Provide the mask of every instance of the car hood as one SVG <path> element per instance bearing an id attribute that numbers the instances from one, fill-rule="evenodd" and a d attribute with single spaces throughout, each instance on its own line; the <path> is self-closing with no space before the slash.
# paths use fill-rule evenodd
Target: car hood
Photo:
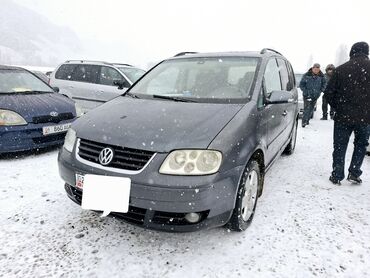
<path id="1" fill-rule="evenodd" d="M 42 93 L 40 94 L 0 94 L 0 109 L 11 110 L 19 114 L 28 122 L 32 122 L 32 118 L 36 116 L 41 116 L 48 115 L 52 112 L 63 113 L 73 113 L 75 116 L 75 107 L 74 102 L 66 97 L 56 93 Z"/>
<path id="2" fill-rule="evenodd" d="M 202 149 L 206 149 L 216 136 L 243 106 L 242 104 L 217 104 L 189 103 L 161 100 L 134 99 L 127 97 L 119 97 L 89 112 L 74 123 L 73 127 L 76 131 L 78 137 L 94 141 L 115 145 L 158 152 L 168 152 L 175 149 L 187 149 L 191 148 Z"/>

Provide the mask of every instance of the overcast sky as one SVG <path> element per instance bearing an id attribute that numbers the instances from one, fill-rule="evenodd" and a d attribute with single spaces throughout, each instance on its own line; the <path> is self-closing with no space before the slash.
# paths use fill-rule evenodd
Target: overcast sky
<path id="1" fill-rule="evenodd" d="M 137 0 L 133 1 L 113 0 L 62 0 L 58 1 L 42 0 L 14 0 L 18 3 L 35 10 L 44 15 L 57 24 L 67 26 L 77 33 L 84 44 L 84 58 L 96 59 L 120 62 L 127 62 L 143 66 L 183 51 L 232 51 L 259 50 L 265 47 L 274 48 L 283 53 L 292 63 L 296 71 L 305 71 L 311 54 L 314 61 L 324 65 L 335 62 L 335 54 L 340 44 L 346 44 L 349 48 L 356 41 L 370 41 L 370 5 L 367 0 L 335 1 L 267 0 L 263 1 L 237 0 L 189 0 L 185 1 L 167 0 Z"/>

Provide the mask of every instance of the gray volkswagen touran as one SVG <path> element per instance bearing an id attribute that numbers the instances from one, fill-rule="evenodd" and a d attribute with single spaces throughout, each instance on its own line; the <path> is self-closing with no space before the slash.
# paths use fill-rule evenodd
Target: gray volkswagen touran
<path id="1" fill-rule="evenodd" d="M 264 49 L 260 52 L 198 53 L 182 53 L 160 63 L 149 71 L 146 75 L 121 96 L 84 115 L 72 125 L 68 132 L 64 146 L 61 150 L 58 158 L 60 173 L 65 182 L 65 189 L 70 199 L 88 209 L 109 212 L 114 216 L 140 226 L 170 231 L 192 231 L 200 229 L 226 225 L 233 230 L 241 231 L 246 229 L 253 219 L 258 197 L 262 195 L 265 173 L 282 153 L 291 154 L 295 147 L 298 115 L 297 92 L 293 70 L 289 62 L 279 53 L 270 49 Z"/>

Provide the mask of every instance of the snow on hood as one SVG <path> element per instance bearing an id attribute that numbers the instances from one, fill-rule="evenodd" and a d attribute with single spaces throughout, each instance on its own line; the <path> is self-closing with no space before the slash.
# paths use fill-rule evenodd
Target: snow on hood
<path id="1" fill-rule="evenodd" d="M 159 152 L 168 152 L 175 149 L 188 148 L 194 148 L 205 149 L 225 126 L 243 106 L 242 104 L 221 104 L 187 103 L 162 100 L 131 99 L 127 97 L 119 97 L 91 111 L 74 123 L 73 127 L 77 132 L 78 137 L 94 141 L 115 145 Z"/>

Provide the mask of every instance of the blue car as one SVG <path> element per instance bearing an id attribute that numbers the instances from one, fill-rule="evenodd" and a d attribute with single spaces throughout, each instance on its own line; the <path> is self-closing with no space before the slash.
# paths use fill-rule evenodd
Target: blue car
<path id="1" fill-rule="evenodd" d="M 0 66 L 0 154 L 37 149 L 63 144 L 65 135 L 72 122 L 81 114 L 79 109 L 74 102 L 66 97 L 55 92 L 57 88 L 54 89 L 34 74 L 22 68 L 5 66 Z"/>

